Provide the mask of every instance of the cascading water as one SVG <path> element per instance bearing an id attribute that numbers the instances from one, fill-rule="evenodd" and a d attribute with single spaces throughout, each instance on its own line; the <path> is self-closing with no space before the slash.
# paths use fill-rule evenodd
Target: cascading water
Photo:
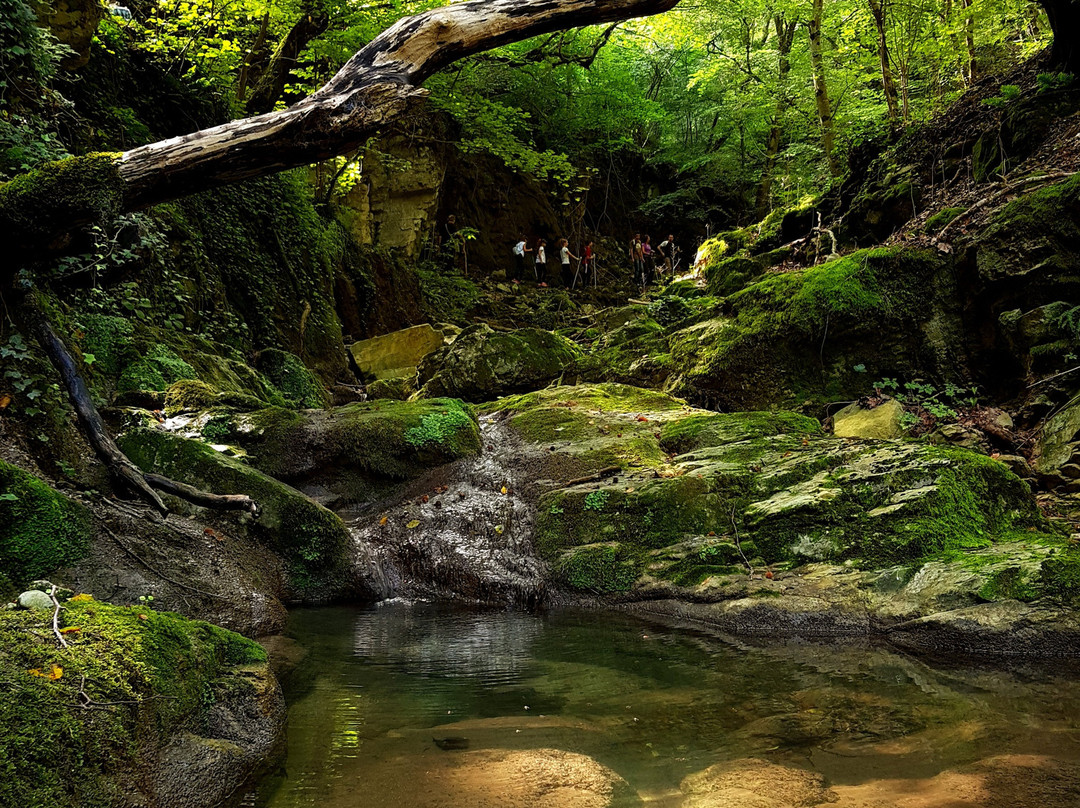
<path id="1" fill-rule="evenodd" d="M 483 602 L 528 605 L 538 602 L 543 589 L 543 564 L 534 556 L 531 538 L 535 515 L 535 498 L 529 489 L 530 452 L 499 416 L 484 416 L 480 420 L 482 447 L 478 456 L 433 471 L 410 484 L 396 500 L 385 500 L 364 510 L 342 513 L 353 537 L 357 568 L 371 591 L 383 598 L 441 595 Z"/>

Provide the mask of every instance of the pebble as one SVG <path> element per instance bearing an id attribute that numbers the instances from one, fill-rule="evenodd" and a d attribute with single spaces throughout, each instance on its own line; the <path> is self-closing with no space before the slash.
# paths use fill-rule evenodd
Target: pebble
<path id="1" fill-rule="evenodd" d="M 29 590 L 20 594 L 17 601 L 19 607 L 25 609 L 52 610 L 54 605 L 50 596 L 38 590 Z"/>

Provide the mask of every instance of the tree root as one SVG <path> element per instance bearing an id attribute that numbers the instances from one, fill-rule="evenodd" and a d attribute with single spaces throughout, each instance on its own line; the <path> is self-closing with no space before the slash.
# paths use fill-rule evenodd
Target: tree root
<path id="1" fill-rule="evenodd" d="M 132 490 L 147 500 L 163 514 L 169 513 L 169 509 L 155 489 L 163 491 L 201 506 L 222 509 L 248 509 L 253 515 L 258 513 L 257 504 L 245 495 L 214 495 L 158 475 L 144 473 L 121 451 L 108 431 L 77 368 L 75 360 L 38 305 L 30 298 L 21 308 L 24 322 L 42 346 L 59 373 L 74 407 L 83 431 L 98 456 L 122 490 Z"/>

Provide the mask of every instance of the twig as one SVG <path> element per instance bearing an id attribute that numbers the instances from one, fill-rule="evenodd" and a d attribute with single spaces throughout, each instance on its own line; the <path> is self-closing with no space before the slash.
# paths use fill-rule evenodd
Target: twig
<path id="1" fill-rule="evenodd" d="M 103 524 L 102 527 L 118 545 L 123 550 L 142 565 L 165 581 L 174 585 L 207 597 L 220 600 L 227 600 L 225 596 L 208 592 L 178 581 L 164 574 L 138 555 L 123 543 L 119 536 L 106 525 Z"/>
<path id="2" fill-rule="evenodd" d="M 571 480 L 565 483 L 562 487 L 569 487 L 585 483 L 599 481 L 606 477 L 612 476 L 621 472 L 621 468 L 617 466 L 609 466 L 589 475 Z"/>
<path id="3" fill-rule="evenodd" d="M 59 601 L 56 596 L 57 589 L 56 585 L 52 585 L 49 595 L 55 607 L 52 620 L 52 625 L 53 631 L 58 641 L 63 648 L 67 648 L 68 644 L 66 640 L 60 632 L 58 624 L 58 619 L 61 608 Z"/>
<path id="4" fill-rule="evenodd" d="M 731 521 L 735 535 L 735 544 L 738 551 L 748 569 L 748 575 L 753 576 L 753 568 L 742 549 L 740 536 L 735 517 L 735 506 L 733 506 L 730 515 Z"/>

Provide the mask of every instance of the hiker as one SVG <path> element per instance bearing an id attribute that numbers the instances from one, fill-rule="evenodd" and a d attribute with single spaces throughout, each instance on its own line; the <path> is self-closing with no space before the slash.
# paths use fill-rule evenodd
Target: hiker
<path id="1" fill-rule="evenodd" d="M 541 238 L 537 240 L 536 252 L 534 260 L 534 270 L 538 288 L 547 288 L 546 279 L 546 254 L 545 249 L 546 241 Z"/>
<path id="2" fill-rule="evenodd" d="M 643 266 L 642 275 L 643 280 L 642 285 L 644 287 L 652 283 L 654 276 L 655 263 L 649 235 L 645 235 L 641 244 L 642 262 Z"/>
<path id="3" fill-rule="evenodd" d="M 630 241 L 630 247 L 629 251 L 634 281 L 642 286 L 642 280 L 644 269 L 642 247 L 640 238 L 640 234 L 635 234 Z"/>
<path id="4" fill-rule="evenodd" d="M 674 276 L 676 247 L 674 239 L 674 235 L 669 235 L 665 241 L 661 242 L 658 247 L 658 251 L 661 256 L 663 261 L 664 271 L 672 275 L 672 280 Z"/>
<path id="5" fill-rule="evenodd" d="M 458 229 L 455 215 L 450 214 L 444 224 L 442 236 L 443 240 L 442 248 L 446 257 L 447 264 L 447 268 L 452 270 L 456 267 L 457 261 L 457 257 L 461 249 L 460 245 L 456 236 Z"/>
<path id="6" fill-rule="evenodd" d="M 594 264 L 593 241 L 589 241 L 585 246 L 583 253 L 582 264 L 581 269 L 582 273 L 582 282 L 584 286 L 588 286 L 590 281 L 590 276 L 595 270 Z M 595 286 L 595 277 L 592 282 Z"/>
<path id="7" fill-rule="evenodd" d="M 571 260 L 581 260 L 579 257 L 575 256 L 570 252 L 567 238 L 561 238 L 558 243 L 561 268 L 561 278 L 563 283 L 566 288 L 571 288 L 574 278 L 571 265 Z"/>
<path id="8" fill-rule="evenodd" d="M 524 276 L 526 263 L 526 254 L 533 252 L 527 245 L 526 239 L 522 236 L 519 241 L 513 248 L 513 253 L 515 262 L 514 271 L 512 282 L 516 285 L 520 283 Z"/>

